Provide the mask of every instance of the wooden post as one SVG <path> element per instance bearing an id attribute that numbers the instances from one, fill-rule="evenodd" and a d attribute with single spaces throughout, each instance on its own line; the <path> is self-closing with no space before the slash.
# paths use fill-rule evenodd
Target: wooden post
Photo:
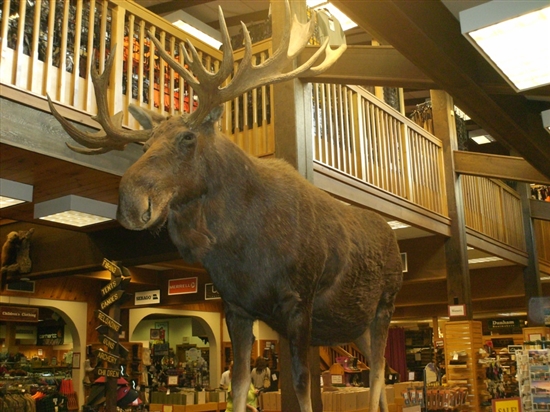
<path id="1" fill-rule="evenodd" d="M 445 246 L 447 273 L 447 283 L 448 305 L 465 305 L 465 315 L 456 317 L 450 320 L 472 320 L 472 304 L 470 280 L 468 262 L 463 199 L 460 178 L 455 172 L 453 156 L 453 151 L 458 150 L 458 146 L 454 113 L 454 105 L 452 99 L 446 92 L 439 90 L 431 90 L 431 95 L 434 129 L 435 135 L 443 142 L 443 149 L 445 181 L 449 216 L 451 220 L 451 236 L 446 241 Z"/>
<path id="2" fill-rule="evenodd" d="M 522 210 L 524 234 L 526 245 L 526 249 L 528 252 L 528 259 L 527 266 L 523 269 L 523 273 L 525 289 L 526 307 L 529 308 L 531 298 L 542 297 L 542 289 L 538 265 L 538 257 L 536 239 L 531 216 L 530 199 L 530 184 L 518 182 L 517 190 L 520 195 Z M 528 320 L 529 326 L 544 326 L 544 324 L 528 315 Z"/>
<path id="3" fill-rule="evenodd" d="M 313 181 L 313 154 L 311 84 L 304 84 L 296 79 L 273 86 L 273 104 L 272 111 L 274 120 L 275 140 L 275 156 L 284 159 L 294 166 L 306 179 Z M 295 393 L 291 376 L 291 362 L 288 341 L 281 337 L 280 350 L 280 363 L 281 377 L 280 382 L 282 411 L 299 411 L 300 409 Z M 323 412 L 320 389 L 320 358 L 318 348 L 311 348 L 309 354 L 311 381 L 312 404 L 314 412 Z M 285 11 L 284 1 L 271 1 L 273 51 L 279 45 L 284 25 Z M 295 13 L 301 22 L 306 22 L 306 4 L 304 0 L 291 2 L 291 14 Z"/>
<path id="4" fill-rule="evenodd" d="M 300 80 L 296 79 L 273 85 L 273 100 L 274 104 L 272 108 L 275 136 L 275 156 L 286 160 L 292 165 L 307 179 L 311 181 L 313 174 L 313 156 L 311 84 L 303 84 Z M 273 50 L 279 45 L 284 25 L 285 13 L 284 1 L 271 1 Z M 306 14 L 305 1 L 291 2 L 291 16 L 295 13 L 301 22 L 306 22 Z"/>

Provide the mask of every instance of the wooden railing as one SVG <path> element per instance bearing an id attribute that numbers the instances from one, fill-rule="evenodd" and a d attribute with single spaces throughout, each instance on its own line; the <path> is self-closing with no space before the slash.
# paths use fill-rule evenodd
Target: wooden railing
<path id="1" fill-rule="evenodd" d="M 544 220 L 535 219 L 533 224 L 535 229 L 536 240 L 538 256 L 539 260 L 543 260 L 546 261 L 548 266 L 550 266 L 550 221 Z"/>
<path id="2" fill-rule="evenodd" d="M 118 0 L 55 0 L 30 2 L 19 0 L 4 0 L 2 9 L 0 58 L 2 68 L 0 76 L 0 83 L 20 88 L 38 96 L 49 95 L 55 102 L 92 114 L 96 114 L 95 99 L 89 73 L 90 66 L 95 59 L 96 67 L 103 71 L 106 57 L 113 51 L 113 45 L 117 45 L 108 96 L 112 113 L 123 111 L 123 125 L 130 128 L 139 128 L 138 124 L 128 113 L 127 107 L 131 103 L 150 109 L 164 115 L 172 115 L 193 111 L 198 102 L 191 87 L 171 68 L 159 59 L 149 35 L 155 35 L 173 57 L 184 65 L 183 54 L 179 52 L 180 45 L 188 47 L 185 42 L 190 39 L 197 49 L 204 65 L 216 71 L 220 64 L 221 52 L 207 45 L 133 2 Z M 274 153 L 273 130 L 271 119 L 271 88 L 265 85 L 227 103 L 221 125 L 222 131 L 245 150 L 254 155 L 266 155 Z M 265 60 L 270 54 L 271 41 L 254 44 L 253 53 L 257 63 Z M 236 64 L 242 57 L 242 51 L 235 54 Z"/>
<path id="3" fill-rule="evenodd" d="M 329 84 L 313 84 L 314 161 L 334 169 L 421 206 L 440 215 L 448 216 L 443 170 L 442 146 L 441 141 L 360 87 Z"/>
<path id="4" fill-rule="evenodd" d="M 500 181 L 492 179 L 466 175 L 461 175 L 461 182 L 464 201 L 464 210 L 466 226 L 483 234 L 522 251 L 526 251 L 523 223 L 521 201 L 518 193 Z"/>

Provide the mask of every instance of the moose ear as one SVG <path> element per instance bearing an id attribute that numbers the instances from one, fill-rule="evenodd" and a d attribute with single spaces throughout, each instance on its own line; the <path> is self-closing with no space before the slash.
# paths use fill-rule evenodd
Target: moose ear
<path id="1" fill-rule="evenodd" d="M 139 123 L 143 128 L 147 130 L 152 129 L 158 124 L 167 119 L 166 117 L 159 114 L 151 110 L 143 108 L 133 104 L 129 104 L 128 109 L 132 115 Z"/>
<path id="2" fill-rule="evenodd" d="M 222 104 L 212 109 L 205 119 L 203 123 L 210 122 L 214 123 L 219 120 L 219 119 L 223 113 L 224 109 L 224 105 Z"/>

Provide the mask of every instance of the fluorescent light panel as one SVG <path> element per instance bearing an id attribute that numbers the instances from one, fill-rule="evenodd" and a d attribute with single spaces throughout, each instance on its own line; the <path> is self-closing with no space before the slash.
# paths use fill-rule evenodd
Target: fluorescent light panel
<path id="1" fill-rule="evenodd" d="M 198 19 L 181 10 L 178 10 L 163 17 L 163 18 L 182 30 L 203 42 L 216 49 L 218 49 L 222 45 L 221 38 L 221 33 L 213 28 L 202 22 Z"/>
<path id="2" fill-rule="evenodd" d="M 546 111 L 541 112 L 541 114 L 543 126 L 548 133 L 550 133 L 550 110 L 546 110 Z"/>
<path id="3" fill-rule="evenodd" d="M 33 195 L 33 186 L 26 184 L 0 178 L 0 208 L 3 208 L 26 202 L 31 202 Z"/>
<path id="4" fill-rule="evenodd" d="M 478 264 L 496 261 L 500 261 L 504 259 L 494 256 L 489 256 L 491 257 L 486 257 L 473 259 L 469 259 L 468 262 L 470 264 Z"/>
<path id="5" fill-rule="evenodd" d="M 470 131 L 469 134 L 469 138 L 474 141 L 475 141 L 478 145 L 491 143 L 495 141 L 495 139 L 491 136 L 486 131 L 482 129 L 477 129 L 479 130 Z"/>
<path id="6" fill-rule="evenodd" d="M 460 20 L 462 33 L 485 57 L 510 84 L 517 91 L 522 91 L 550 84 L 550 37 L 550 0 L 524 1 L 494 0 L 460 12 Z"/>
<path id="7" fill-rule="evenodd" d="M 410 227 L 410 225 L 394 220 L 393 221 L 389 221 L 387 222 L 393 230 L 402 229 Z"/>
<path id="8" fill-rule="evenodd" d="M 36 204 L 34 211 L 34 217 L 37 218 L 71 226 L 82 227 L 116 219 L 116 212 L 117 206 L 112 204 L 82 197 L 73 195 L 69 195 L 63 197 Z"/>
<path id="9" fill-rule="evenodd" d="M 323 0 L 307 0 L 306 2 L 307 6 L 315 10 L 321 10 L 323 9 L 329 12 L 329 14 L 339 21 L 343 31 L 345 31 L 358 26 L 357 24 L 335 6 L 331 2 Z"/>

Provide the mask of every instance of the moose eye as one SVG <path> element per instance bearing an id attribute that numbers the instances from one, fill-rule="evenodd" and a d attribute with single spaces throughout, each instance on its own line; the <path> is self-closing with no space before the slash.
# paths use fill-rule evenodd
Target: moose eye
<path id="1" fill-rule="evenodd" d="M 186 131 L 180 135 L 179 140 L 184 142 L 188 142 L 192 141 L 196 138 L 195 134 L 189 131 Z"/>

